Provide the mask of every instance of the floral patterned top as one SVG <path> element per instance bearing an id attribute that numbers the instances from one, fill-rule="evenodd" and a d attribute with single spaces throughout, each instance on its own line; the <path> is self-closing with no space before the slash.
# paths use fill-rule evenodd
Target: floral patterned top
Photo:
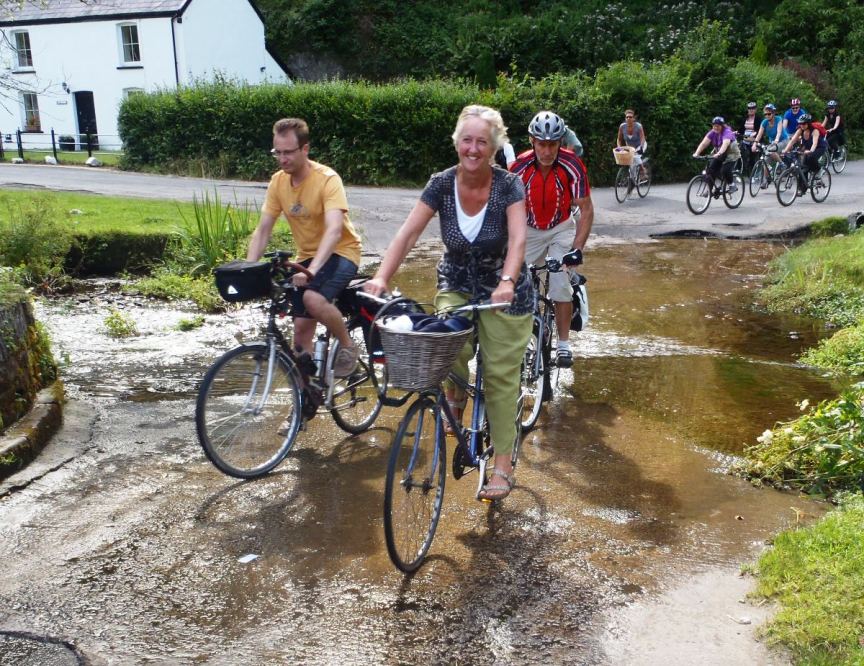
<path id="1" fill-rule="evenodd" d="M 472 243 L 461 232 L 457 218 L 455 194 L 456 165 L 444 171 L 432 175 L 420 197 L 423 202 L 438 212 L 442 237 L 446 250 L 437 267 L 438 290 L 462 292 L 479 299 L 488 299 L 499 283 L 508 246 L 507 207 L 525 198 L 524 186 L 519 176 L 500 169 L 492 169 L 493 177 L 485 216 L 478 235 Z M 507 312 L 516 316 L 533 312 L 534 292 L 523 261 L 516 284 L 513 303 Z"/>

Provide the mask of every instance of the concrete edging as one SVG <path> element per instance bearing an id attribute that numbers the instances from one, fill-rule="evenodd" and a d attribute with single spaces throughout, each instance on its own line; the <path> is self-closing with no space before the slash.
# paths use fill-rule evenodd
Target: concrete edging
<path id="1" fill-rule="evenodd" d="M 0 437 L 0 479 L 4 479 L 18 471 L 34 460 L 40 451 L 45 447 L 62 423 L 62 407 L 66 396 L 61 379 L 55 382 L 38 393 L 29 412 L 6 430 Z"/>

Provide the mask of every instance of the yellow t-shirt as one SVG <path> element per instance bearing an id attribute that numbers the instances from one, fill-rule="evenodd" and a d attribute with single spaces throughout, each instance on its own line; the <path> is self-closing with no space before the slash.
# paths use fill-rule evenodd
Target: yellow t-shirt
<path id="1" fill-rule="evenodd" d="M 267 189 L 263 211 L 277 217 L 282 213 L 290 225 L 297 250 L 297 262 L 314 257 L 325 230 L 325 211 L 337 209 L 344 211 L 342 236 L 333 252 L 359 265 L 361 254 L 361 241 L 347 214 L 348 206 L 343 183 L 337 173 L 329 167 L 310 160 L 311 174 L 297 187 L 292 186 L 290 175 L 280 170 L 273 175 Z"/>

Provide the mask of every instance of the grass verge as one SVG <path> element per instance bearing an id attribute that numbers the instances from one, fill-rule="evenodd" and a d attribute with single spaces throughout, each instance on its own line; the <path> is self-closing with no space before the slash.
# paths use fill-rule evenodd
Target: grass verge
<path id="1" fill-rule="evenodd" d="M 763 631 L 770 642 L 783 645 L 793 653 L 796 663 L 812 665 L 864 664 L 864 496 L 858 494 L 844 497 L 838 509 L 830 513 L 815 525 L 782 533 L 774 541 L 774 547 L 761 558 L 758 564 L 758 583 L 756 594 L 780 602 L 780 610 Z"/>

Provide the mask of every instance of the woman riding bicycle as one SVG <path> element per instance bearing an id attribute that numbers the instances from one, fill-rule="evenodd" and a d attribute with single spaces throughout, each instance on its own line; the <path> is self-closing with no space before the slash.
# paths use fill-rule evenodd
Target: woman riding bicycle
<path id="1" fill-rule="evenodd" d="M 635 113 L 633 109 L 627 109 L 625 112 L 625 121 L 619 125 L 617 136 L 616 145 L 619 147 L 629 146 L 634 148 L 636 152 L 633 156 L 633 164 L 640 166 L 640 178 L 645 176 L 644 170 L 641 166 L 642 162 L 642 156 L 647 148 L 647 140 L 643 125 L 635 120 Z"/>
<path id="2" fill-rule="evenodd" d="M 819 160 L 828 148 L 828 144 L 822 132 L 819 128 L 814 127 L 814 123 L 811 115 L 804 113 L 798 119 L 798 128 L 782 152 L 786 155 L 800 140 L 803 150 L 803 166 L 805 179 L 809 173 L 819 172 Z"/>
<path id="3" fill-rule="evenodd" d="M 753 162 L 752 149 L 753 139 L 757 133 L 760 125 L 760 122 L 756 115 L 757 104 L 753 101 L 747 103 L 747 111 L 740 124 L 738 132 L 741 140 L 741 148 L 744 173 L 749 173 Z"/>
<path id="4" fill-rule="evenodd" d="M 753 140 L 752 149 L 755 152 L 763 137 L 764 136 L 769 144 L 776 145 L 778 151 L 782 151 L 788 143 L 788 136 L 783 125 L 782 118 L 778 117 L 776 113 L 776 107 L 773 103 L 769 103 L 764 106 L 763 112 L 764 118 L 761 123 L 757 133 Z M 774 153 L 771 158 L 776 161 L 780 161 L 780 156 Z"/>
<path id="5" fill-rule="evenodd" d="M 827 140 L 833 154 L 840 146 L 845 145 L 845 132 L 843 119 L 838 110 L 838 103 L 834 100 L 830 100 L 826 106 L 826 114 L 822 124 L 827 129 Z"/>
<path id="6" fill-rule="evenodd" d="M 695 150 L 693 157 L 699 157 L 706 147 L 710 145 L 714 148 L 711 159 L 705 172 L 715 181 L 722 171 L 724 181 L 731 183 L 733 188 L 732 175 L 736 163 L 740 158 L 740 151 L 734 131 L 728 126 L 722 116 L 716 116 L 711 120 L 712 128 L 705 136 Z"/>
<path id="7" fill-rule="evenodd" d="M 445 252 L 437 267 L 438 287 L 435 303 L 436 309 L 465 304 L 470 298 L 512 303 L 508 310 L 490 310 L 479 313 L 479 347 L 483 355 L 487 413 L 495 454 L 494 467 L 488 483 L 481 491 L 479 499 L 497 500 L 506 497 L 513 488 L 511 453 L 516 435 L 516 412 L 520 389 L 520 366 L 531 330 L 534 294 L 524 262 L 525 238 L 527 229 L 524 188 L 519 176 L 491 166 L 491 158 L 507 136 L 500 112 L 485 106 L 469 105 L 461 112 L 452 138 L 460 161 L 456 166 L 432 175 L 421 196 L 388 248 L 376 274 L 363 289 L 377 295 L 387 290 L 389 281 L 434 215 L 438 213 Z M 448 401 L 458 419 L 465 404 L 465 396 L 450 383 L 445 385 Z M 472 350 L 469 343 L 457 359 L 453 372 L 466 379 Z"/>

